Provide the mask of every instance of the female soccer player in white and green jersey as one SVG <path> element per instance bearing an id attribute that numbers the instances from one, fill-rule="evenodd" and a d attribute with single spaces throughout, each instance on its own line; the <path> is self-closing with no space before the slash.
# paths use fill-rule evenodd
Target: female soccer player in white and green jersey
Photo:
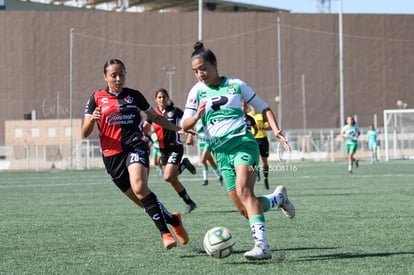
<path id="1" fill-rule="evenodd" d="M 259 260 L 271 258 L 271 250 L 267 240 L 264 213 L 274 207 L 279 207 L 287 217 L 293 218 L 295 214 L 295 209 L 292 203 L 288 200 L 286 188 L 279 185 L 274 192 L 268 195 L 256 197 L 254 193 L 254 187 L 256 179 L 256 169 L 259 163 L 259 150 L 255 140 L 245 123 L 242 107 L 242 100 L 253 106 L 258 112 L 264 111 L 270 126 L 276 137 L 284 146 L 286 150 L 291 149 L 280 128 L 273 113 L 267 104 L 243 81 L 219 75 L 216 57 L 212 51 L 203 47 L 202 42 L 197 42 L 194 47 L 194 51 L 191 56 L 192 69 L 198 81 L 189 92 L 182 120 L 182 125 L 185 130 L 192 129 L 200 119 L 204 128 L 205 138 L 216 160 L 223 177 L 229 196 L 241 214 L 248 218 L 255 244 L 252 250 L 246 252 L 244 256 L 250 260 Z"/>
<path id="2" fill-rule="evenodd" d="M 341 136 L 346 139 L 346 150 L 348 157 L 348 172 L 352 174 L 353 163 L 358 168 L 359 164 L 359 160 L 354 157 L 358 147 L 358 138 L 360 134 L 360 130 L 353 117 L 349 116 L 348 116 L 346 120 L 346 125 L 342 128 L 341 132 Z"/>

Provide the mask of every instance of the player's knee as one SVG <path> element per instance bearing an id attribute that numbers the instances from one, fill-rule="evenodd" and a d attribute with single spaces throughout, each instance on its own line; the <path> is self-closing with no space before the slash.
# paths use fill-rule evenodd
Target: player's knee
<path id="1" fill-rule="evenodd" d="M 171 174 L 164 174 L 164 177 L 163 177 L 165 181 L 172 183 L 174 180 L 175 178 L 176 177 Z"/>

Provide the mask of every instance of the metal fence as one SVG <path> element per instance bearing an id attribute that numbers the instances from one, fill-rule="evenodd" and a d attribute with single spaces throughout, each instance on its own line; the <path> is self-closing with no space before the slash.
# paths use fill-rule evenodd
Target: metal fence
<path id="1" fill-rule="evenodd" d="M 68 146 L 56 145 L 50 145 L 26 144 L 25 146 L 17 147 L 0 146 L 0 170 L 36 170 L 63 169 L 93 169 L 104 168 L 98 139 L 86 139 L 74 145 L 72 151 Z M 346 159 L 345 146 L 343 138 L 339 136 L 341 129 L 310 129 L 308 130 L 294 130 L 286 131 L 285 134 L 289 141 L 292 148 L 291 152 L 285 150 L 269 131 L 270 151 L 269 162 L 320 161 L 334 161 Z M 367 146 L 367 138 L 366 133 L 367 129 L 362 128 L 357 155 L 361 159 L 370 159 L 370 153 Z M 199 160 L 200 152 L 197 145 L 197 139 L 193 146 L 185 146 L 185 155 L 194 163 L 199 164 Z M 414 150 L 414 138 L 399 144 L 399 151 L 409 151 Z M 383 138 L 383 129 L 379 127 L 379 145 L 378 152 L 380 159 L 384 158 L 383 153 L 384 143 L 382 142 Z"/>

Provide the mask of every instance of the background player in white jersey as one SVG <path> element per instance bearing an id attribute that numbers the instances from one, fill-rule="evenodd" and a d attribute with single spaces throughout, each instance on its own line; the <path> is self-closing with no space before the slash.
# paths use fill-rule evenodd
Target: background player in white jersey
<path id="1" fill-rule="evenodd" d="M 248 219 L 255 244 L 253 249 L 243 254 L 246 258 L 252 260 L 270 259 L 272 253 L 267 240 L 264 213 L 277 205 L 287 217 L 293 218 L 295 214 L 295 209 L 292 203 L 288 200 L 286 188 L 279 185 L 272 194 L 258 197 L 254 194 L 254 187 L 256 180 L 256 168 L 259 163 L 259 151 L 258 146 L 251 132 L 247 129 L 242 108 L 243 100 L 254 107 L 257 111 L 264 113 L 275 136 L 284 146 L 288 151 L 290 147 L 280 128 L 273 113 L 267 104 L 243 81 L 222 76 L 218 73 L 216 57 L 212 51 L 204 48 L 202 42 L 197 42 L 194 47 L 194 51 L 191 56 L 192 69 L 198 81 L 189 92 L 182 120 L 183 129 L 188 130 L 193 128 L 198 120 L 201 120 L 204 128 L 205 138 L 217 162 L 229 195 L 237 209 Z"/>
<path id="2" fill-rule="evenodd" d="M 149 143 L 152 150 L 153 162 L 154 166 L 156 166 L 158 171 L 159 175 L 162 176 L 164 172 L 163 173 L 163 168 L 160 162 L 160 158 L 161 156 L 158 139 L 156 134 L 152 129 L 150 136 L 146 136 L 149 138 Z"/>
<path id="3" fill-rule="evenodd" d="M 369 129 L 367 132 L 368 142 L 368 146 L 371 152 L 371 163 L 375 163 L 373 162 L 380 160 L 378 159 L 377 150 L 378 144 L 378 140 L 377 136 L 378 136 L 377 130 L 373 127 L 375 126 L 370 124 Z"/>
<path id="4" fill-rule="evenodd" d="M 358 138 L 360 134 L 360 131 L 353 117 L 349 116 L 348 116 L 346 120 L 346 124 L 343 128 L 341 132 L 341 136 L 345 138 L 346 146 L 346 150 L 348 157 L 348 173 L 352 173 L 353 166 L 354 162 L 357 169 L 359 166 L 359 160 L 355 158 L 354 157 L 358 147 Z"/>

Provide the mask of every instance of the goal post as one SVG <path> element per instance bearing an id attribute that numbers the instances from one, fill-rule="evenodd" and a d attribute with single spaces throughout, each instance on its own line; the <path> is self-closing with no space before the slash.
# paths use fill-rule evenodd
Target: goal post
<path id="1" fill-rule="evenodd" d="M 414 109 L 389 109 L 384 111 L 384 134 L 383 138 L 385 155 L 385 160 L 388 161 L 391 159 L 414 159 Z"/>

